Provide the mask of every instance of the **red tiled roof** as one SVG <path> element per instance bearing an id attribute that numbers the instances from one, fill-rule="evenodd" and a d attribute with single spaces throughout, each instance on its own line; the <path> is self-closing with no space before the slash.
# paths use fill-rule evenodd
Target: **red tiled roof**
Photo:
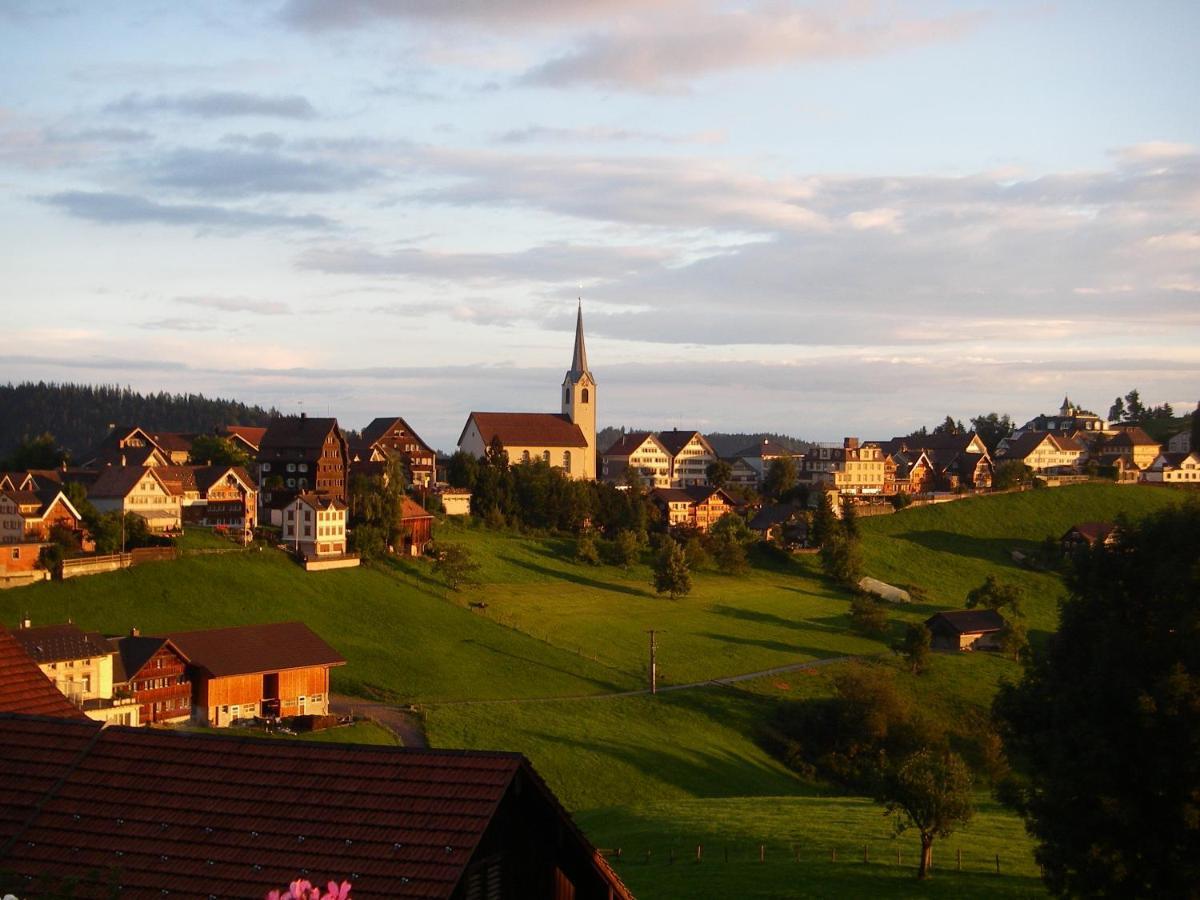
<path id="1" fill-rule="evenodd" d="M 298 877 L 352 881 L 355 896 L 450 898 L 501 804 L 509 793 L 542 796 L 566 827 L 562 832 L 617 898 L 628 900 L 628 891 L 577 830 L 526 761 L 517 754 L 323 744 L 68 723 L 29 717 L 0 717 L 0 765 L 19 776 L 0 786 L 0 809 L 12 840 L 0 859 L 0 868 L 31 878 L 30 893 L 38 893 L 40 876 L 79 878 L 82 897 L 106 896 L 111 877 L 123 897 L 156 897 L 167 893 L 189 897 L 258 898 Z"/>
<path id="2" fill-rule="evenodd" d="M 1063 536 L 1064 541 L 1073 534 L 1077 534 L 1091 546 L 1098 542 L 1104 542 L 1116 529 L 1116 524 L 1108 522 L 1089 521 L 1076 524 Z"/>
<path id="3" fill-rule="evenodd" d="M 162 432 L 152 434 L 151 437 L 160 449 L 166 452 L 190 452 L 193 443 L 197 435 L 193 433 L 176 433 Z"/>
<path id="4" fill-rule="evenodd" d="M 220 677 L 319 666 L 341 666 L 346 662 L 343 657 L 302 622 L 285 622 L 163 634 L 194 664 L 215 677 Z"/>
<path id="5" fill-rule="evenodd" d="M 86 718 L 82 712 L 73 706 L 42 671 L 5 627 L 0 626 L 0 712 L 26 713 L 76 719 Z M 0 814 L 0 829 L 3 828 L 3 816 Z M 0 765 L 0 771 L 8 772 Z"/>
<path id="6" fill-rule="evenodd" d="M 420 518 L 433 518 L 432 514 L 428 512 L 413 500 L 406 496 L 402 501 L 401 519 L 404 520 Z"/>
<path id="7" fill-rule="evenodd" d="M 265 427 L 243 426 L 237 425 L 225 425 L 220 429 L 224 434 L 230 436 L 237 436 L 257 450 L 260 447 L 262 439 L 267 430 Z"/>
<path id="8" fill-rule="evenodd" d="M 586 448 L 587 442 L 579 427 L 561 414 L 472 412 L 468 420 L 468 425 L 473 418 L 486 446 L 497 436 L 504 447 L 573 447 Z"/>

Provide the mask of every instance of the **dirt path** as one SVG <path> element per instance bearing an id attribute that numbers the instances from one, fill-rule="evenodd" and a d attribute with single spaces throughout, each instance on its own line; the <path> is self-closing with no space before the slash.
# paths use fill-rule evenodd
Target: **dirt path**
<path id="1" fill-rule="evenodd" d="M 401 708 L 373 701 L 336 694 L 332 694 L 330 700 L 330 710 L 332 714 L 366 716 L 392 731 L 401 741 L 404 746 L 410 748 L 427 748 L 428 744 L 420 718 L 416 715 Z"/>

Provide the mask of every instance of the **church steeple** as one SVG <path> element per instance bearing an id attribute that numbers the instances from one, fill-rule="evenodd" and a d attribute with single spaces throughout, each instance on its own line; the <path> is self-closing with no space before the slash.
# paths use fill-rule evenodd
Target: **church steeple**
<path id="1" fill-rule="evenodd" d="M 583 326 L 581 301 L 580 299 L 577 314 L 577 321 L 573 356 L 571 366 L 567 377 L 572 381 L 578 381 L 582 375 L 591 373 L 588 368 Z"/>

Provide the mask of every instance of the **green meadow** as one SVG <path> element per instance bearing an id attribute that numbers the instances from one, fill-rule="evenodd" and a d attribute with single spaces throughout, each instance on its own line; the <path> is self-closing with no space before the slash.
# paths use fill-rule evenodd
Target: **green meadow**
<path id="1" fill-rule="evenodd" d="M 981 791 L 973 823 L 935 849 L 936 875 L 927 885 L 914 881 L 916 837 L 898 836 L 877 804 L 798 777 L 767 750 L 771 720 L 783 704 L 829 695 L 838 657 L 870 657 L 894 667 L 888 643 L 909 622 L 961 605 L 966 592 L 991 574 L 1024 587 L 1033 639 L 1053 631 L 1064 588 L 1058 575 L 1025 569 L 1012 562 L 1011 551 L 1029 552 L 1077 522 L 1139 516 L 1179 500 L 1178 492 L 1147 487 L 1094 484 L 977 498 L 860 520 L 867 574 L 920 590 L 918 603 L 892 608 L 892 633 L 883 640 L 864 638 L 849 629 L 848 596 L 824 578 L 814 557 L 779 560 L 762 555 L 744 578 L 698 571 L 691 594 L 675 602 L 652 592 L 649 567 L 584 566 L 572 561 L 573 540 L 492 531 L 468 524 L 442 523 L 437 538 L 466 545 L 480 564 L 479 584 L 449 592 L 424 561 L 400 561 L 308 575 L 275 550 L 196 554 L 109 574 L 0 592 L 0 617 L 10 627 L 27 612 L 37 624 L 66 620 L 114 635 L 135 626 L 147 632 L 302 619 L 348 658 L 333 674 L 337 692 L 417 706 L 433 746 L 516 750 L 525 753 L 599 847 L 623 851 L 616 869 L 643 898 L 891 896 L 1039 896 L 1042 892 L 1022 823 Z M 917 678 L 898 671 L 896 683 L 933 716 L 958 723 L 982 719 L 1001 680 L 1019 678 L 1019 665 L 990 654 L 937 655 L 930 672 Z M 820 660 L 832 662 L 735 683 L 645 695 L 648 629 L 658 630 L 660 685 L 668 687 Z M 349 730 L 320 739 L 356 739 Z M 381 740 L 369 727 L 361 739 Z"/>

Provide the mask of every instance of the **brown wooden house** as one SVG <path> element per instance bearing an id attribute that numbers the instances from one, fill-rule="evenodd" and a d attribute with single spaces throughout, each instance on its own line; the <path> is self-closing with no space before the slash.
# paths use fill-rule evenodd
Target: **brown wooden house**
<path id="1" fill-rule="evenodd" d="M 188 659 L 169 639 L 159 637 L 141 636 L 136 628 L 128 636 L 110 639 L 109 643 L 116 651 L 113 675 L 113 693 L 133 698 L 140 705 L 140 720 L 142 724 L 177 721 L 190 718 L 192 714 L 192 686 L 187 673 Z"/>
<path id="2" fill-rule="evenodd" d="M 931 633 L 933 650 L 992 650 L 999 649 L 1000 634 L 1006 626 L 1005 619 L 996 611 L 989 608 L 940 612 L 924 621 Z"/>
<path id="3" fill-rule="evenodd" d="M 418 556 L 424 553 L 425 549 L 432 540 L 432 532 L 434 516 L 406 496 L 403 500 L 401 519 L 401 525 L 405 532 L 404 537 L 404 552 L 413 556 Z"/>
<path id="4" fill-rule="evenodd" d="M 345 502 L 347 498 L 349 459 L 348 444 L 334 418 L 312 418 L 303 414 L 273 419 L 263 435 L 257 456 L 260 494 L 264 504 L 271 504 L 275 494 L 285 494 L 291 497 L 304 492 L 311 492 Z"/>
<path id="5" fill-rule="evenodd" d="M 363 429 L 361 437 L 351 445 L 352 464 L 370 462 L 376 454 L 384 460 L 402 460 L 409 474 L 411 485 L 428 488 L 436 481 L 436 454 L 401 417 L 385 417 L 375 419 Z"/>
<path id="6" fill-rule="evenodd" d="M 199 723 L 222 728 L 239 719 L 329 714 L 330 668 L 346 664 L 344 658 L 302 622 L 287 622 L 163 634 L 188 661 L 187 674 L 192 686 L 192 718 Z"/>
<path id="7" fill-rule="evenodd" d="M 651 492 L 650 498 L 663 514 L 663 521 L 670 527 L 692 528 L 705 533 L 721 518 L 735 509 L 738 504 L 722 489 L 709 486 L 693 485 L 686 488 L 657 488 Z"/>

